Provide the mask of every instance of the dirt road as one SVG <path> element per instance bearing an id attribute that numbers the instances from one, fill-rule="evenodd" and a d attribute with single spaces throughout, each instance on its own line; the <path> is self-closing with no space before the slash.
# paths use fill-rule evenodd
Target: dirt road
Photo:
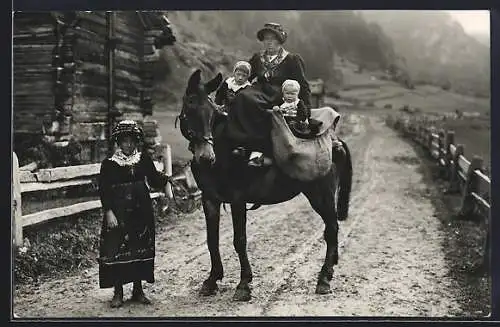
<path id="1" fill-rule="evenodd" d="M 319 216 L 313 212 L 304 196 L 300 196 L 285 204 L 264 207 L 249 213 L 248 239 L 249 257 L 254 273 L 252 299 L 249 303 L 235 303 L 231 299 L 239 278 L 239 264 L 233 248 L 231 219 L 227 213 L 223 213 L 220 244 L 226 278 L 220 283 L 219 293 L 212 297 L 200 297 L 197 293 L 202 281 L 209 275 L 210 263 L 206 242 L 205 222 L 200 211 L 180 219 L 157 237 L 156 283 L 144 287 L 154 302 L 150 307 L 127 303 L 120 309 L 110 309 L 108 302 L 113 294 L 111 289 L 99 290 L 97 266 L 79 275 L 45 283 L 35 290 L 23 288 L 16 292 L 14 312 L 21 317 L 158 317 L 193 316 L 452 316 L 461 314 L 457 296 L 457 285 L 449 276 L 441 244 L 443 236 L 435 210 L 427 194 L 427 188 L 418 169 L 420 162 L 412 147 L 383 125 L 382 119 L 373 116 L 353 115 L 342 124 L 351 124 L 352 130 L 346 139 L 352 150 L 355 173 L 349 220 L 340 223 L 340 259 L 332 281 L 333 294 L 320 296 L 314 294 L 316 278 L 322 263 L 326 247 L 322 239 L 323 223 Z M 130 286 L 125 288 L 126 296 L 130 295 Z"/>

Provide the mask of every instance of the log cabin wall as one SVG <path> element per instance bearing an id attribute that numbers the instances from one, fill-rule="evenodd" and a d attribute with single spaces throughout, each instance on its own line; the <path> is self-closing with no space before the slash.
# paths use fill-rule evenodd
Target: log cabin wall
<path id="1" fill-rule="evenodd" d="M 53 52 L 57 42 L 54 27 L 55 22 L 53 16 L 49 13 L 28 13 L 16 12 L 14 17 L 13 36 L 13 100 L 14 112 L 13 119 L 15 148 L 28 147 L 34 143 L 38 142 L 43 128 L 43 122 L 50 122 L 54 117 L 54 105 L 55 99 L 53 90 L 54 86 Z M 22 151 L 15 149 L 22 156 Z"/>
<path id="2" fill-rule="evenodd" d="M 111 103 L 111 125 L 122 119 L 133 119 L 141 122 L 147 116 L 152 114 L 153 108 L 151 93 L 153 84 L 151 71 L 157 58 L 155 49 L 173 44 L 175 40 L 166 18 L 159 13 L 146 12 L 123 11 L 112 13 L 111 25 L 105 12 L 80 12 L 40 14 L 36 13 L 16 17 L 18 45 L 23 41 L 27 46 L 18 46 L 18 51 L 15 55 L 14 65 L 18 64 L 14 87 L 17 92 L 17 96 L 14 109 L 14 129 L 16 134 L 26 132 L 34 137 L 44 132 L 53 144 L 67 144 L 68 139 L 80 145 L 79 159 L 81 163 L 99 162 L 105 157 L 108 146 L 109 111 L 108 104 Z M 110 103 L 108 91 L 110 75 L 108 69 L 108 45 L 112 50 L 112 98 Z M 31 77 L 28 65 L 39 65 L 43 63 L 36 75 Z M 110 27 L 115 37 L 108 43 Z M 41 97 L 33 92 L 35 84 L 40 91 Z M 38 33 L 31 37 L 25 36 L 33 31 Z M 49 128 L 42 129 L 43 121 Z M 24 59 L 33 57 L 30 62 Z M 16 48 L 16 35 L 14 43 Z"/>
<path id="3" fill-rule="evenodd" d="M 107 46 L 108 32 L 105 12 L 81 13 L 78 28 L 75 32 L 77 36 L 74 49 L 76 65 L 75 96 L 72 112 L 73 125 L 72 134 L 85 148 L 91 147 L 84 152 L 83 161 L 101 161 L 106 155 L 107 146 L 108 110 L 108 50 Z M 113 93 L 112 106 L 117 120 L 126 119 L 143 120 L 141 97 L 141 86 L 142 82 L 141 65 L 143 55 L 144 33 L 144 28 L 136 12 L 115 12 L 112 27 L 117 40 L 114 52 L 113 68 Z"/>

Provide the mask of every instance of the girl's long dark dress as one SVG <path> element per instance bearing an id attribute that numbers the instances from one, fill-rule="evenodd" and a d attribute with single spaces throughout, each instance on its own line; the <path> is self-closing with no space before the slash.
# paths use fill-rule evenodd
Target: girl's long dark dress
<path id="1" fill-rule="evenodd" d="M 122 166 L 108 158 L 102 162 L 99 183 L 99 191 L 104 214 L 107 210 L 112 210 L 118 220 L 118 226 L 112 229 L 108 228 L 105 213 L 103 220 L 100 241 L 99 272 L 99 280 L 100 288 L 107 288 L 140 280 L 144 280 L 150 283 L 154 283 L 155 231 L 155 222 L 150 194 L 146 182 L 154 188 L 163 187 L 167 182 L 167 176 L 157 171 L 149 155 L 142 153 L 138 163 L 128 166 Z"/>
<path id="2" fill-rule="evenodd" d="M 261 61 L 262 53 L 256 53 L 249 61 L 252 68 L 252 73 L 249 80 L 256 78 L 258 80 L 252 86 L 238 92 L 231 103 L 229 111 L 227 133 L 234 146 L 242 145 L 251 150 L 262 151 L 268 155 L 272 155 L 272 147 L 270 138 L 271 124 L 271 120 L 269 115 L 266 110 L 271 109 L 275 105 L 282 103 L 282 95 L 281 90 L 282 84 L 285 80 L 290 79 L 296 80 L 300 85 L 300 90 L 299 97 L 307 108 L 311 108 L 310 97 L 311 94 L 309 85 L 305 75 L 304 62 L 300 55 L 292 53 L 288 53 L 284 59 L 276 65 L 268 67 Z"/>

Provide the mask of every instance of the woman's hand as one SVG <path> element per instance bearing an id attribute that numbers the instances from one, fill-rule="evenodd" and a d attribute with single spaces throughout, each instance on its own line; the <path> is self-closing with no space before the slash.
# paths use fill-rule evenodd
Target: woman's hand
<path id="1" fill-rule="evenodd" d="M 114 228 L 118 226 L 118 222 L 116 217 L 112 211 L 113 210 L 108 210 L 106 213 L 107 226 L 110 228 Z"/>

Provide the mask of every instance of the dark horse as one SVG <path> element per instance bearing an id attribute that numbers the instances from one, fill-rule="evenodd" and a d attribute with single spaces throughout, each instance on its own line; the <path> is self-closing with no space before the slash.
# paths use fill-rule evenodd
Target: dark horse
<path id="1" fill-rule="evenodd" d="M 306 196 L 312 207 L 321 217 L 325 224 L 324 236 L 327 246 L 326 256 L 317 281 L 316 294 L 330 294 L 330 282 L 333 276 L 333 267 L 338 261 L 338 220 L 343 220 L 347 218 L 352 177 L 352 164 L 349 150 L 346 144 L 341 140 L 346 155 L 342 158 L 336 158 L 332 169 L 327 175 L 310 182 L 303 182 L 291 179 L 274 166 L 263 168 L 248 167 L 245 163 L 239 163 L 231 157 L 229 143 L 225 137 L 226 118 L 208 96 L 215 91 L 222 81 L 221 73 L 206 83 L 201 83 L 201 71 L 197 70 L 190 77 L 183 100 L 182 110 L 179 116 L 181 132 L 190 143 L 189 147 L 194 157 L 191 163 L 191 168 L 202 193 L 202 204 L 206 220 L 207 234 L 207 241 L 211 259 L 211 270 L 208 278 L 202 284 L 200 295 L 214 295 L 218 289 L 217 281 L 223 279 L 223 269 L 219 249 L 219 228 L 221 203 L 230 203 L 234 233 L 233 244 L 239 258 L 241 269 L 240 281 L 233 296 L 234 300 L 247 301 L 251 298 L 249 284 L 252 280 L 252 272 L 247 255 L 246 221 L 247 203 L 265 205 L 281 203 L 289 200 L 302 193 Z"/>

